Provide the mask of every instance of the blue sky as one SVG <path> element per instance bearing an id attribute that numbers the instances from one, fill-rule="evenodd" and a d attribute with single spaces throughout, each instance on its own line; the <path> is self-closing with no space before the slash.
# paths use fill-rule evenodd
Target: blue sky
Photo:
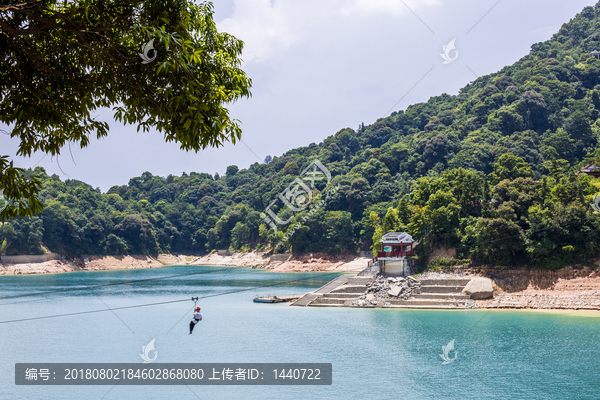
<path id="1" fill-rule="evenodd" d="M 253 80 L 252 98 L 242 100 L 229 106 L 232 116 L 240 120 L 243 132 L 242 143 L 202 151 L 198 153 L 181 151 L 176 144 L 164 142 L 162 135 L 156 132 L 138 133 L 134 127 L 113 122 L 111 110 L 98 110 L 99 117 L 111 123 L 109 137 L 92 141 L 85 150 L 73 145 L 57 159 L 37 153 L 30 158 L 15 157 L 18 141 L 0 134 L 0 154 L 12 156 L 16 165 L 26 167 L 40 165 L 64 179 L 79 179 L 105 191 L 114 185 L 122 185 L 145 171 L 162 176 L 193 171 L 223 174 L 228 164 L 245 168 L 269 155 L 278 156 L 292 148 L 320 142 L 326 137 L 346 127 L 357 128 L 361 122 L 369 124 L 386 115 L 390 109 L 399 110 L 442 93 L 457 94 L 459 89 L 477 77 L 500 70 L 528 53 L 531 45 L 547 39 L 586 6 L 595 5 L 595 0 L 469 0 L 220 0 L 215 3 L 215 18 L 218 28 L 233 34 L 245 42 L 243 68 Z M 458 57 L 453 63 L 443 64 L 442 47 L 454 39 Z"/>

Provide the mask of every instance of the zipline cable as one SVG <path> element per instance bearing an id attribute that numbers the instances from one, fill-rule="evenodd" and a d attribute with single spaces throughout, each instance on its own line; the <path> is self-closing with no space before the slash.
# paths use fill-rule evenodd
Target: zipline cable
<path id="1" fill-rule="evenodd" d="M 202 272 L 198 273 L 187 274 L 172 276 L 166 276 L 155 278 L 150 278 L 147 280 L 156 280 L 167 279 L 175 277 L 193 275 L 201 274 L 206 272 Z M 29 303 L 38 301 L 38 299 L 32 299 L 28 300 L 20 301 L 8 303 L 0 303 L 0 306 L 12 305 L 17 304 Z M 216 270 L 208 271 L 205 273 L 211 273 L 225 270 L 229 270 L 232 268 L 223 268 Z M 76 289 L 84 289 L 88 288 L 93 289 L 97 287 L 102 287 L 106 285 L 96 285 L 98 286 L 93 286 L 78 288 Z M 51 298 L 54 300 L 60 298 L 68 297 L 68 294 L 65 294 Z M 119 284 L 135 283 L 139 281 L 128 281 L 120 282 Z M 38 294 L 42 294 L 47 292 L 39 292 Z M 55 293 L 53 291 L 48 293 Z M 113 285 L 112 283 L 107 285 Z M 141 281 L 146 281 L 144 280 L 138 280 Z M 70 289 L 66 289 L 67 291 Z"/>
<path id="2" fill-rule="evenodd" d="M 186 302 L 191 300 L 188 298 L 184 300 L 177 300 L 136 305 L 105 309 L 62 314 L 46 316 L 28 318 L 4 321 L 0 321 L 0 324 L 29 321 L 36 320 L 70 316 L 95 313 L 112 311 L 117 310 L 128 309 L 173 303 Z M 273 284 L 256 286 L 239 290 L 232 291 L 214 294 L 198 298 L 201 299 L 216 297 L 231 294 L 238 293 L 260 288 L 277 286 L 292 283 L 314 279 L 318 277 L 323 277 L 341 274 L 338 272 L 337 272 L 313 276 L 305 278 L 287 281 L 279 282 Z"/>
<path id="3" fill-rule="evenodd" d="M 184 300 L 177 300 L 162 302 L 141 304 L 141 305 L 126 306 L 122 307 L 86 311 L 71 313 L 55 315 L 21 319 L 16 320 L 0 321 L 0 324 L 15 322 L 18 322 L 35 320 L 52 318 L 69 316 L 87 314 L 102 312 L 143 307 L 165 304 L 182 302 L 186 302 L 190 301 L 189 298 Z"/>
<path id="4" fill-rule="evenodd" d="M 123 285 L 134 283 L 153 281 L 181 277 L 204 274 L 213 273 L 221 271 L 231 269 L 229 268 L 222 268 L 217 270 L 205 271 L 183 274 L 159 277 L 135 280 L 126 281 L 97 285 L 74 288 L 54 290 L 52 291 L 39 292 L 26 294 L 11 296 L 0 297 L 0 300 L 10 299 L 35 296 L 55 293 L 75 291 L 103 287 Z"/>

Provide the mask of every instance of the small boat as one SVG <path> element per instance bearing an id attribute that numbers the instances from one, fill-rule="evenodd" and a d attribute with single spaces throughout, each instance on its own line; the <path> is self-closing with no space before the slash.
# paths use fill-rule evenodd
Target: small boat
<path id="1" fill-rule="evenodd" d="M 272 296 L 270 295 L 266 297 L 258 297 L 260 296 L 255 297 L 253 301 L 259 303 L 278 303 L 289 302 L 297 300 L 300 296 L 296 295 L 286 296 Z"/>

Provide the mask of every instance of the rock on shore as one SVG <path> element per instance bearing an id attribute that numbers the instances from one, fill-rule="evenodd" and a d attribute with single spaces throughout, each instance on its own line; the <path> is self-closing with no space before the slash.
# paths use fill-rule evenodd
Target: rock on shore
<path id="1" fill-rule="evenodd" d="M 462 293 L 466 295 L 469 295 L 471 299 L 476 300 L 490 299 L 493 295 L 493 290 L 492 283 L 491 279 L 478 277 L 470 280 L 463 290 Z"/>
<path id="2" fill-rule="evenodd" d="M 379 274 L 375 279 L 368 284 L 366 293 L 360 296 L 354 301 L 353 306 L 363 307 L 369 305 L 383 305 L 387 303 L 391 300 L 407 300 L 414 294 L 420 293 L 420 282 L 410 276 L 406 278 L 400 277 L 389 277 Z"/>

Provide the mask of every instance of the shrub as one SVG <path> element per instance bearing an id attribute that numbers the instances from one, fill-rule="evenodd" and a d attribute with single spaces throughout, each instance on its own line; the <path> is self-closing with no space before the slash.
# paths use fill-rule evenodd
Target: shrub
<path id="1" fill-rule="evenodd" d="M 427 266 L 427 270 L 431 271 L 444 270 L 449 269 L 454 266 L 461 265 L 470 264 L 472 260 L 468 259 L 458 259 L 449 257 L 437 256 L 431 260 Z"/>

